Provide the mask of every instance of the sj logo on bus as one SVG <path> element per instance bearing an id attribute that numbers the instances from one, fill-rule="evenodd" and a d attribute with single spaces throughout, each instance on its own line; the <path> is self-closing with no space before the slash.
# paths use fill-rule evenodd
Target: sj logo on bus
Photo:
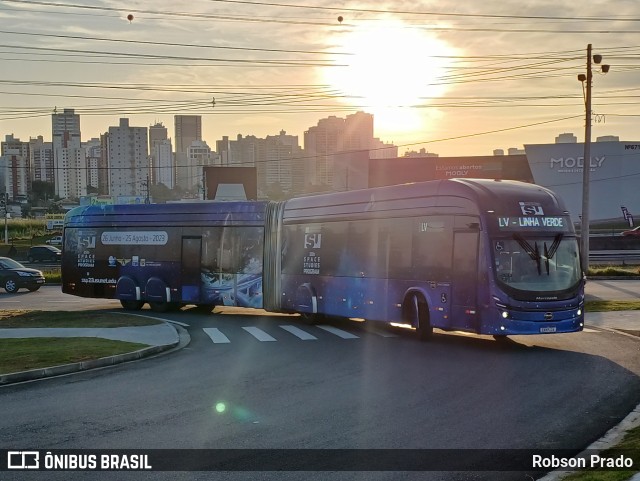
<path id="1" fill-rule="evenodd" d="M 523 215 L 529 216 L 536 215 L 543 216 L 544 212 L 541 204 L 533 202 L 519 202 L 520 207 Z"/>
<path id="2" fill-rule="evenodd" d="M 305 248 L 308 249 L 317 249 L 321 248 L 321 234 L 319 233 L 309 233 L 305 234 Z"/>

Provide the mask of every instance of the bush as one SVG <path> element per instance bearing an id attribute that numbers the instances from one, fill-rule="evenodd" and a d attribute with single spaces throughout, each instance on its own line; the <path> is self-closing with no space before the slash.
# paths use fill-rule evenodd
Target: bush
<path id="1" fill-rule="evenodd" d="M 640 267 L 631 267 L 609 266 L 605 267 L 598 267 L 590 268 L 587 275 L 590 276 L 617 276 L 622 277 L 635 276 L 640 275 Z"/>

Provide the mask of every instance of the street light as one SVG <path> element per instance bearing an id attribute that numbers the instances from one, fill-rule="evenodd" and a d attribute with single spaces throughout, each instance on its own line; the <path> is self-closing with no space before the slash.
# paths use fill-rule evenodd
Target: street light
<path id="1" fill-rule="evenodd" d="M 586 75 L 582 74 L 578 75 L 578 80 L 583 83 L 583 89 L 585 97 L 585 134 L 583 164 L 583 182 L 581 232 L 581 241 L 582 263 L 585 274 L 589 268 L 589 224 L 590 220 L 589 215 L 589 191 L 591 160 L 591 113 L 592 67 L 592 59 L 595 64 L 600 64 L 602 61 L 602 55 L 596 54 L 592 56 L 592 45 L 588 43 L 587 52 L 587 66 Z M 607 73 L 610 67 L 609 65 L 601 65 L 601 72 Z"/>

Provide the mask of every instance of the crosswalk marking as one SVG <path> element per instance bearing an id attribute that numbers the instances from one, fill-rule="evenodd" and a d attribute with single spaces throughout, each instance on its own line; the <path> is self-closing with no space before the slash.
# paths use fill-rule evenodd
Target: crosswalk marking
<path id="1" fill-rule="evenodd" d="M 289 332 L 295 336 L 302 340 L 317 340 L 318 338 L 299 328 L 295 326 L 289 325 L 281 325 L 279 327 Z"/>
<path id="2" fill-rule="evenodd" d="M 230 341 L 219 329 L 215 328 L 203 328 L 204 332 L 209 336 L 214 343 L 230 343 Z"/>
<path id="3" fill-rule="evenodd" d="M 243 327 L 243 329 L 260 341 L 263 342 L 267 342 L 276 341 L 276 339 L 260 329 L 256 327 Z"/>
<path id="4" fill-rule="evenodd" d="M 359 337 L 346 331 L 341 330 L 336 328 L 332 326 L 322 325 L 318 325 L 317 327 L 331 333 L 344 339 L 358 339 Z"/>

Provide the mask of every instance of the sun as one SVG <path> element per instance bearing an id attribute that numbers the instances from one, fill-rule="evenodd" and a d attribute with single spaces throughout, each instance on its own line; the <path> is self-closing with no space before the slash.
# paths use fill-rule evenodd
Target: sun
<path id="1" fill-rule="evenodd" d="M 387 21 L 382 24 L 359 27 L 337 32 L 337 43 L 339 51 L 350 54 L 339 57 L 340 66 L 323 69 L 324 81 L 344 95 L 344 102 L 374 115 L 376 131 L 388 133 L 423 130 L 430 116 L 434 114 L 433 110 L 426 108 L 432 100 L 445 94 L 447 84 L 442 80 L 456 51 L 449 44 L 436 38 L 426 30 L 405 25 L 401 22 Z"/>

